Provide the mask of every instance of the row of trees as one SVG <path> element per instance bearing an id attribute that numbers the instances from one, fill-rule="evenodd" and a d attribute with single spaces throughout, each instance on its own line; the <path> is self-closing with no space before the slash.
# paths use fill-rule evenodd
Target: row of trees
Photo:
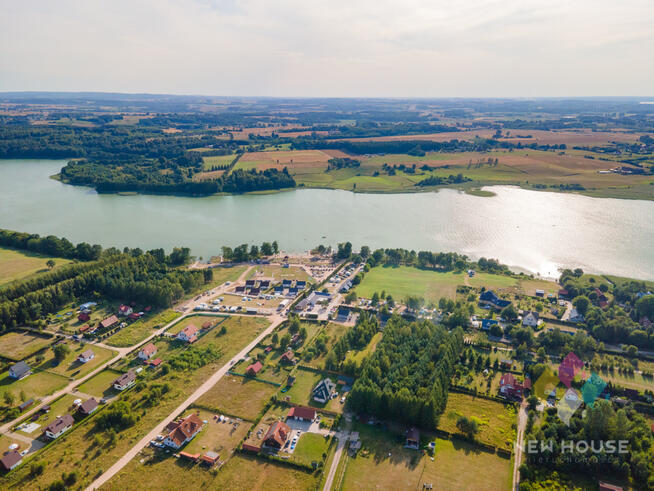
<path id="1" fill-rule="evenodd" d="M 360 376 L 354 384 L 349 400 L 352 409 L 359 413 L 371 414 L 384 419 L 388 419 L 432 429 L 436 427 L 440 415 L 446 406 L 448 388 L 463 345 L 463 330 L 458 328 L 449 333 L 442 327 L 427 321 L 409 322 L 395 315 L 388 322 L 385 328 L 383 337 L 373 354 L 364 360 Z"/>
<path id="2" fill-rule="evenodd" d="M 263 256 L 270 256 L 279 252 L 279 246 L 276 240 L 272 242 L 264 242 L 259 246 L 253 244 L 248 249 L 248 244 L 242 244 L 233 248 L 226 246 L 222 246 L 222 256 L 225 261 L 242 262 L 257 259 Z"/>
<path id="3" fill-rule="evenodd" d="M 61 238 L 51 235 L 45 237 L 41 237 L 37 234 L 31 234 L 3 229 L 0 229 L 0 246 L 15 248 L 51 256 L 73 259 L 78 259 L 84 261 L 94 260 L 99 258 L 103 248 L 98 244 L 92 245 L 82 242 L 75 245 L 65 238 Z"/>

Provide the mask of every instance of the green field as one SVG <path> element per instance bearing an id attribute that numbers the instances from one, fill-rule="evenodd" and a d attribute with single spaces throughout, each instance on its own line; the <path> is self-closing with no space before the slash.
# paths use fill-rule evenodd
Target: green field
<path id="1" fill-rule="evenodd" d="M 305 432 L 301 436 L 293 453 L 294 460 L 310 465 L 314 462 L 319 462 L 323 461 L 323 454 L 326 453 L 329 445 L 329 440 L 322 435 L 314 433 Z"/>
<path id="2" fill-rule="evenodd" d="M 296 280 L 312 281 L 311 276 L 307 274 L 305 270 L 301 268 L 293 266 L 286 268 L 284 268 L 278 265 L 259 265 L 248 274 L 248 279 L 265 278 L 271 278 L 278 282 L 282 281 L 283 279 Z"/>
<path id="3" fill-rule="evenodd" d="M 226 375 L 214 386 L 197 401 L 198 405 L 216 409 L 216 411 L 240 417 L 247 420 L 253 421 L 257 416 L 270 397 L 277 391 L 277 387 L 273 385 L 242 377 Z"/>
<path id="4" fill-rule="evenodd" d="M 232 161 L 237 157 L 234 153 L 229 155 L 211 156 L 204 156 L 202 157 L 204 169 L 209 171 L 213 166 L 220 167 L 226 165 L 230 165 Z"/>
<path id="5" fill-rule="evenodd" d="M 0 394 L 7 392 L 11 392 L 18 402 L 21 393 L 24 393 L 26 399 L 43 397 L 51 394 L 67 385 L 68 379 L 60 375 L 47 372 L 40 371 L 18 380 L 9 377 L 8 372 L 0 373 Z"/>
<path id="6" fill-rule="evenodd" d="M 332 399 L 325 404 L 315 401 L 312 396 L 313 389 L 320 381 L 329 376 L 302 369 L 297 369 L 293 374 L 296 378 L 292 387 L 286 393 L 278 392 L 278 398 L 284 399 L 288 397 L 291 402 L 300 405 L 314 407 L 318 409 L 322 408 L 339 413 L 343 411 L 343 407 L 338 398 Z M 331 376 L 332 381 L 336 382 L 335 376 Z"/>
<path id="7" fill-rule="evenodd" d="M 169 309 L 155 315 L 151 315 L 137 321 L 120 330 L 115 334 L 104 340 L 105 344 L 116 347 L 127 347 L 135 345 L 145 339 L 157 329 L 164 326 L 179 317 L 181 313 Z"/>
<path id="8" fill-rule="evenodd" d="M 54 342 L 54 338 L 47 335 L 39 335 L 28 332 L 20 332 L 12 331 L 0 336 L 0 356 L 11 360 L 20 361 L 27 357 L 48 346 Z"/>
<path id="9" fill-rule="evenodd" d="M 55 262 L 54 270 L 72 262 L 67 259 L 44 256 L 40 254 L 27 251 L 20 251 L 3 247 L 0 247 L 0 287 L 15 280 L 21 280 L 42 273 L 50 271 L 46 263 L 51 259 Z"/>
<path id="10" fill-rule="evenodd" d="M 482 490 L 505 490 L 510 488 L 511 470 L 511 460 L 501 458 L 494 454 L 481 451 L 473 445 L 465 442 L 436 439 L 436 450 L 433 462 L 430 456 L 415 450 L 403 448 L 404 436 L 399 433 L 394 433 L 365 425 L 357 424 L 355 429 L 359 432 L 363 447 L 356 457 L 348 458 L 342 485 L 343 490 L 404 489 L 423 489 L 423 484 L 432 484 L 434 489 L 442 490 L 449 489 Z"/>
<path id="11" fill-rule="evenodd" d="M 83 345 L 78 343 L 66 342 L 70 350 L 66 356 L 61 362 L 56 363 L 53 350 L 47 350 L 45 354 L 45 358 L 37 368 L 75 379 L 80 378 L 111 359 L 117 353 L 111 350 L 88 344 Z M 95 354 L 94 358 L 84 364 L 77 361 L 77 357 L 87 349 L 91 349 Z"/>
<path id="12" fill-rule="evenodd" d="M 513 407 L 497 402 L 465 394 L 450 392 L 448 396 L 448 401 L 444 412 L 440 418 L 438 428 L 451 433 L 458 433 L 459 431 L 456 427 L 456 423 L 459 417 L 464 416 L 477 419 L 479 427 L 479 433 L 475 436 L 478 441 L 509 450 L 515 437 L 514 427 L 517 421 L 516 412 Z"/>
<path id="13" fill-rule="evenodd" d="M 363 280 L 356 288 L 355 292 L 360 297 L 371 298 L 374 292 L 380 293 L 385 290 L 386 295 L 391 294 L 396 302 L 402 302 L 409 296 L 417 296 L 423 298 L 428 302 L 437 303 L 439 299 L 443 297 L 451 299 L 455 298 L 457 286 L 462 285 L 491 288 L 504 288 L 517 285 L 519 280 L 511 276 L 497 275 L 486 273 L 477 273 L 473 278 L 469 278 L 465 272 L 438 272 L 403 266 L 394 267 L 390 266 L 371 268 Z"/>
<path id="14" fill-rule="evenodd" d="M 117 392 L 112 386 L 114 380 L 119 377 L 122 373 L 111 369 L 105 369 L 80 385 L 78 388 L 79 392 L 91 395 L 97 398 L 102 398 L 116 394 Z"/>

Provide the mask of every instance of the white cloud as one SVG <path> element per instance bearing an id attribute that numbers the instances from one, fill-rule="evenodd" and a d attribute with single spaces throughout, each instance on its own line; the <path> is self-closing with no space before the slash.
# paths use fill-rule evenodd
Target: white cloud
<path id="1" fill-rule="evenodd" d="M 381 0 L 377 1 L 215 0 L 179 1 L 169 0 L 59 1 L 1 2 L 3 14 L 0 18 L 0 90 L 104 90 L 109 91 L 187 93 L 217 95 L 311 96 L 449 96 L 650 95 L 654 82 L 654 65 L 650 60 L 654 47 L 654 3 L 648 0 L 613 2 L 602 0 L 477 0 L 455 1 Z"/>

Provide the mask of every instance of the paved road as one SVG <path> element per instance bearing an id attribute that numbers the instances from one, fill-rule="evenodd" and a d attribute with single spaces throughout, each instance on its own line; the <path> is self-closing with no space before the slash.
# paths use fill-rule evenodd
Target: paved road
<path id="1" fill-rule="evenodd" d="M 185 305 L 190 312 L 185 314 L 180 317 L 175 319 L 154 332 L 144 340 L 132 346 L 124 348 L 117 348 L 106 345 L 103 343 L 87 343 L 90 345 L 95 345 L 119 352 L 116 356 L 104 363 L 100 365 L 84 376 L 71 382 L 65 387 L 49 396 L 42 398 L 39 404 L 34 406 L 32 409 L 22 414 L 17 418 L 0 426 L 0 434 L 7 433 L 21 420 L 32 415 L 43 406 L 63 395 L 74 391 L 74 388 L 79 386 L 98 373 L 148 342 L 162 334 L 174 324 L 189 316 L 194 314 L 193 309 L 197 304 L 220 295 L 228 288 L 224 284 L 213 290 L 213 294 L 209 296 L 202 295 L 198 300 L 187 301 Z M 253 267 L 248 267 L 240 276 L 236 281 L 242 281 Z"/>
<path id="2" fill-rule="evenodd" d="M 523 400 L 518 411 L 518 425 L 515 446 L 515 454 L 513 474 L 512 485 L 512 490 L 517 491 L 519 486 L 520 476 L 519 468 L 521 464 L 522 460 L 524 440 L 524 434 L 527 422 L 527 404 L 526 400 Z"/>
<path id="3" fill-rule="evenodd" d="M 88 487 L 87 491 L 98 489 L 116 474 L 144 448 L 152 440 L 158 435 L 162 433 L 167 424 L 171 422 L 179 414 L 215 385 L 227 372 L 231 368 L 232 364 L 244 357 L 263 339 L 274 330 L 273 329 L 286 320 L 284 317 L 277 315 L 271 318 L 272 324 L 267 328 L 237 354 L 226 364 L 217 371 L 198 388 L 193 393 L 135 445 L 131 449 Z"/>

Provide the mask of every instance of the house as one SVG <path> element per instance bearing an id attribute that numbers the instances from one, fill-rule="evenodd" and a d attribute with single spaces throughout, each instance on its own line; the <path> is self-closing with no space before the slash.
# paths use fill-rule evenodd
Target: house
<path id="1" fill-rule="evenodd" d="M 283 288 L 280 286 L 276 286 L 274 289 L 274 294 L 277 295 L 282 295 L 283 291 Z"/>
<path id="2" fill-rule="evenodd" d="M 211 451 L 207 451 L 201 458 L 200 457 L 201 463 L 211 466 L 215 465 L 219 460 L 219 454 L 215 452 Z"/>
<path id="3" fill-rule="evenodd" d="M 346 308 L 342 307 L 339 307 L 337 312 L 336 319 L 337 322 L 345 323 L 349 321 L 350 317 L 350 310 Z"/>
<path id="4" fill-rule="evenodd" d="M 159 366 L 163 361 L 161 358 L 157 358 L 147 362 L 150 367 L 151 368 L 155 368 Z"/>
<path id="5" fill-rule="evenodd" d="M 537 327 L 540 322 L 539 313 L 534 311 L 525 311 L 523 314 L 522 325 L 532 327 Z"/>
<path id="6" fill-rule="evenodd" d="M 497 309 L 502 309 L 506 307 L 512 303 L 508 300 L 504 300 L 499 297 L 491 290 L 486 290 L 480 295 L 479 304 L 483 306 L 488 306 Z"/>
<path id="7" fill-rule="evenodd" d="M 95 357 L 94 353 L 91 349 L 87 349 L 89 350 L 86 350 L 77 357 L 77 361 L 80 363 L 85 363 L 89 361 Z"/>
<path id="8" fill-rule="evenodd" d="M 322 403 L 326 403 L 332 398 L 335 393 L 336 385 L 332 382 L 330 378 L 326 378 L 319 382 L 313 390 L 313 399 L 318 402 Z"/>
<path id="9" fill-rule="evenodd" d="M 411 449 L 419 450 L 420 440 L 420 435 L 418 430 L 414 426 L 407 431 L 407 434 L 404 447 Z"/>
<path id="10" fill-rule="evenodd" d="M 306 288 L 306 281 L 302 281 L 298 280 L 296 283 L 295 288 L 298 290 L 302 290 Z"/>
<path id="11" fill-rule="evenodd" d="M 568 317 L 568 321 L 573 323 L 577 323 L 584 322 L 584 316 L 580 313 L 578 311 L 575 307 L 573 307 L 570 312 Z"/>
<path id="12" fill-rule="evenodd" d="M 116 379 L 115 379 L 113 383 L 113 387 L 117 390 L 122 391 L 134 385 L 136 378 L 136 376 L 134 372 L 130 370 Z"/>
<path id="13" fill-rule="evenodd" d="M 270 280 L 261 280 L 260 283 L 259 288 L 262 289 L 268 289 L 270 286 Z"/>
<path id="14" fill-rule="evenodd" d="M 286 382 L 286 386 L 288 387 L 292 387 L 295 381 L 295 376 L 291 375 L 289 375 Z"/>
<path id="15" fill-rule="evenodd" d="M 31 374 L 31 369 L 29 365 L 24 361 L 20 361 L 11 366 L 9 370 L 9 376 L 15 379 L 21 379 Z"/>
<path id="16" fill-rule="evenodd" d="M 98 403 L 95 398 L 91 398 L 85 401 L 78 407 L 78 411 L 82 414 L 85 415 L 89 415 L 96 411 L 98 408 Z"/>
<path id="17" fill-rule="evenodd" d="M 89 313 L 87 312 L 81 312 L 78 316 L 77 318 L 79 322 L 88 322 L 90 319 L 91 318 Z"/>
<path id="18" fill-rule="evenodd" d="M 117 316 L 115 315 L 111 315 L 100 322 L 100 327 L 104 329 L 108 329 L 116 325 L 120 322 Z"/>
<path id="19" fill-rule="evenodd" d="M 156 354 L 158 350 L 156 346 L 152 343 L 148 343 L 143 347 L 139 351 L 137 356 L 142 360 L 147 360 L 149 359 Z"/>
<path id="20" fill-rule="evenodd" d="M 194 343 L 197 339 L 198 328 L 193 325 L 189 325 L 177 334 L 176 339 L 189 343 Z"/>
<path id="21" fill-rule="evenodd" d="M 295 345 L 301 344 L 302 338 L 300 334 L 298 333 L 297 333 L 292 336 L 290 343 L 293 346 L 297 346 Z"/>
<path id="22" fill-rule="evenodd" d="M 74 421 L 73 417 L 69 413 L 57 418 L 45 428 L 45 433 L 49 438 L 54 439 L 58 438 L 60 436 L 65 432 L 72 428 Z"/>
<path id="23" fill-rule="evenodd" d="M 22 461 L 22 457 L 20 453 L 16 450 L 11 450 L 4 453 L 4 455 L 0 459 L 0 463 L 5 470 L 9 471 L 13 469 L 19 465 Z"/>
<path id="24" fill-rule="evenodd" d="M 97 303 L 95 302 L 86 302 L 78 307 L 78 310 L 81 311 L 88 311 L 93 307 L 97 306 Z"/>
<path id="25" fill-rule="evenodd" d="M 245 287 L 243 286 L 237 286 L 235 289 L 235 293 L 244 293 L 245 291 Z"/>
<path id="26" fill-rule="evenodd" d="M 294 363 L 294 354 L 291 350 L 287 350 L 282 356 L 281 354 L 280 361 L 281 363 L 290 364 Z"/>
<path id="27" fill-rule="evenodd" d="M 486 331 L 490 330 L 491 326 L 498 324 L 498 321 L 494 319 L 482 319 L 481 324 L 481 329 Z"/>
<path id="28" fill-rule="evenodd" d="M 289 413 L 288 411 L 287 419 L 290 418 L 301 421 L 314 421 L 317 413 L 314 409 L 306 407 L 295 406 L 290 408 Z"/>
<path id="29" fill-rule="evenodd" d="M 128 318 L 133 321 L 140 319 L 143 315 L 143 313 L 139 313 L 133 312 L 132 313 L 128 315 Z"/>
<path id="30" fill-rule="evenodd" d="M 290 427 L 281 421 L 277 421 L 271 425 L 263 440 L 263 445 L 269 448 L 280 450 L 283 447 L 290 433 Z"/>
<path id="31" fill-rule="evenodd" d="M 292 284 L 292 281 L 287 279 L 284 279 L 282 282 L 282 288 L 285 289 L 291 288 Z"/>
<path id="32" fill-rule="evenodd" d="M 510 359 L 500 359 L 499 364 L 502 369 L 511 369 L 513 365 L 513 361 Z"/>
<path id="33" fill-rule="evenodd" d="M 85 325 L 79 328 L 79 333 L 82 334 L 89 332 L 89 333 L 94 331 L 95 330 L 93 327 L 93 330 L 89 324 L 85 324 Z"/>
<path id="34" fill-rule="evenodd" d="M 522 399 L 523 391 L 524 388 L 522 384 L 518 382 L 514 375 L 510 373 L 504 373 L 500 380 L 500 388 L 499 390 L 500 394 L 508 398 Z"/>
<path id="35" fill-rule="evenodd" d="M 260 288 L 256 287 L 250 289 L 250 295 L 254 296 L 258 296 L 259 295 L 261 291 Z"/>
<path id="36" fill-rule="evenodd" d="M 535 295 L 538 297 L 544 297 L 545 295 L 545 291 L 542 289 L 536 289 L 535 291 Z"/>
<path id="37" fill-rule="evenodd" d="M 118 311 L 118 315 L 123 316 L 127 316 L 133 313 L 133 308 L 128 305 L 123 304 L 119 306 Z"/>
<path id="38" fill-rule="evenodd" d="M 183 451 L 179 453 L 180 458 L 182 458 L 193 461 L 193 462 L 197 462 L 200 457 L 200 453 L 194 454 L 193 454 L 186 452 Z"/>
<path id="39" fill-rule="evenodd" d="M 297 288 L 289 288 L 288 291 L 288 296 L 292 296 L 293 297 L 297 296 L 299 292 Z"/>
<path id="40" fill-rule="evenodd" d="M 597 304 L 600 308 L 604 308 L 608 306 L 608 299 L 605 295 L 599 288 L 595 288 L 594 292 L 597 296 Z"/>
<path id="41" fill-rule="evenodd" d="M 560 289 L 558 292 L 558 298 L 561 299 L 568 299 L 569 295 L 569 293 L 567 289 Z"/>
<path id="42" fill-rule="evenodd" d="M 249 376 L 253 377 L 255 376 L 262 370 L 263 366 L 261 362 L 259 361 L 249 365 L 246 370 L 246 374 Z"/>
<path id="43" fill-rule="evenodd" d="M 246 280 L 245 284 L 246 288 L 251 288 L 255 287 L 255 280 Z"/>
<path id="44" fill-rule="evenodd" d="M 169 431 L 168 435 L 164 439 L 164 445 L 177 449 L 178 449 L 191 440 L 198 434 L 203 427 L 204 424 L 197 414 L 193 413 L 185 418 L 179 420 L 168 425 Z"/>

